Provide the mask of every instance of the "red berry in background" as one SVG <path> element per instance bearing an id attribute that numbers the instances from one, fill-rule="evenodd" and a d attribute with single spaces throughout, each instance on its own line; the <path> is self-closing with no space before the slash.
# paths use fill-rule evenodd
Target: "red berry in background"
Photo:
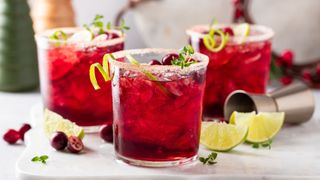
<path id="1" fill-rule="evenodd" d="M 175 59 L 178 59 L 179 57 L 179 55 L 174 53 L 169 54 L 165 55 L 162 59 L 162 64 L 165 65 L 172 65 L 171 61 Z"/>
<path id="2" fill-rule="evenodd" d="M 99 133 L 100 131 L 100 136 L 104 141 L 109 142 L 113 142 L 113 129 L 112 124 L 104 124 L 106 125 L 102 125 L 100 128 Z"/>
<path id="3" fill-rule="evenodd" d="M 27 123 L 24 123 L 20 129 L 19 128 L 19 133 L 22 141 L 23 140 L 24 142 L 24 134 L 31 129 L 31 125 Z"/>
<path id="4" fill-rule="evenodd" d="M 152 60 L 147 64 L 152 65 L 162 65 L 161 62 L 157 61 L 159 60 L 154 59 Z"/>
<path id="5" fill-rule="evenodd" d="M 77 153 L 81 152 L 84 148 L 84 146 L 81 139 L 75 136 L 70 136 L 68 139 L 67 149 L 71 152 L 73 153 Z"/>
<path id="6" fill-rule="evenodd" d="M 293 82 L 293 78 L 290 76 L 283 76 L 285 77 L 281 77 L 280 80 L 281 84 L 284 85 L 288 85 L 292 83 Z"/>
<path id="7" fill-rule="evenodd" d="M 317 64 L 316 69 L 316 73 L 319 78 L 320 76 L 320 64 Z"/>
<path id="8" fill-rule="evenodd" d="M 294 64 L 293 63 L 294 53 L 290 50 L 286 50 L 282 52 L 281 57 L 282 62 L 285 66 L 290 67 Z"/>
<path id="9" fill-rule="evenodd" d="M 20 139 L 20 135 L 19 132 L 13 129 L 9 129 L 3 136 L 3 138 L 6 142 L 10 144 L 14 144 Z"/>
<path id="10" fill-rule="evenodd" d="M 303 70 L 302 72 L 302 76 L 305 81 L 307 82 L 311 82 L 312 80 L 312 75 L 310 71 L 308 70 Z"/>
<path id="11" fill-rule="evenodd" d="M 61 150 L 65 149 L 68 143 L 68 139 L 65 133 L 58 131 L 54 133 L 51 136 L 50 140 L 51 146 L 57 150 Z"/>
<path id="12" fill-rule="evenodd" d="M 230 36 L 234 36 L 234 32 L 233 32 L 232 28 L 228 27 L 225 27 L 223 30 L 224 33 L 229 35 Z"/>

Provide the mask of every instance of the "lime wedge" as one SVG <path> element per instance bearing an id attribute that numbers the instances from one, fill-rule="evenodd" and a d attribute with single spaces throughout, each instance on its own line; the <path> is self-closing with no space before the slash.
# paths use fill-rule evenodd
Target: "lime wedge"
<path id="1" fill-rule="evenodd" d="M 87 30 L 83 30 L 79 31 L 73 34 L 68 40 L 68 42 L 90 42 L 93 38 L 93 36 L 91 32 Z"/>
<path id="2" fill-rule="evenodd" d="M 230 124 L 214 122 L 202 122 L 201 134 L 200 139 L 200 143 L 206 147 L 212 150 L 217 151 L 229 151 L 238 145 L 245 141 L 248 131 L 248 130 L 247 126 L 241 126 Z"/>
<path id="3" fill-rule="evenodd" d="M 283 112 L 263 112 L 256 114 L 254 112 L 250 113 L 245 113 L 235 112 L 231 115 L 230 119 L 230 123 L 232 123 L 238 125 L 244 125 L 248 126 L 249 130 L 246 140 L 247 141 L 251 143 L 263 143 L 268 141 L 272 139 L 278 133 L 282 126 L 284 121 L 285 113 Z"/>
<path id="4" fill-rule="evenodd" d="M 84 130 L 83 128 L 78 126 L 73 122 L 69 121 L 68 119 L 64 119 L 63 117 L 56 113 L 47 109 L 45 109 L 44 114 L 44 131 L 47 137 L 50 137 L 51 134 L 57 131 L 61 131 L 65 133 L 68 137 L 72 136 L 76 136 L 81 139 L 83 139 L 84 135 Z"/>
<path id="5" fill-rule="evenodd" d="M 236 25 L 233 29 L 235 36 L 245 37 L 249 36 L 250 32 L 250 25 L 247 23 L 241 23 L 243 24 Z"/>

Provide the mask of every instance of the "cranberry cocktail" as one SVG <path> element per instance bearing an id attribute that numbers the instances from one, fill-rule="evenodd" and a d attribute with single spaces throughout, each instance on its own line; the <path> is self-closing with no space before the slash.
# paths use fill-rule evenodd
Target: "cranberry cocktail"
<path id="1" fill-rule="evenodd" d="M 44 106 L 81 126 L 92 127 L 112 122 L 112 107 L 111 86 L 110 82 L 104 83 L 103 87 L 100 91 L 96 91 L 92 86 L 89 77 L 89 69 L 91 64 L 97 62 L 101 62 L 104 54 L 123 50 L 124 46 L 124 36 L 119 30 L 107 30 L 99 33 L 91 32 L 85 29 L 80 28 L 63 28 L 59 29 L 49 30 L 37 36 L 40 74 L 41 76 L 41 89 L 43 98 Z M 100 77 L 97 81 L 101 81 Z"/>
<path id="2" fill-rule="evenodd" d="M 245 24 L 247 25 L 240 25 L 240 28 L 235 25 L 225 26 L 227 25 L 213 25 L 210 29 L 208 25 L 202 25 L 196 26 L 186 31 L 189 36 L 189 40 L 194 49 L 199 52 L 205 54 L 209 57 L 209 62 L 206 80 L 207 82 L 204 101 L 204 115 L 207 117 L 214 117 L 219 118 L 223 117 L 223 111 L 224 101 L 231 92 L 235 90 L 243 90 L 254 93 L 265 93 L 269 74 L 269 67 L 271 56 L 271 40 L 273 33 L 271 29 L 262 26 Z M 204 38 L 208 36 L 208 40 Z M 209 31 L 213 33 L 210 35 Z M 216 41 L 212 43 L 215 39 Z"/>
<path id="3" fill-rule="evenodd" d="M 113 105 L 114 119 L 114 142 L 116 154 L 118 158 L 128 163 L 143 166 L 170 166 L 180 164 L 195 159 L 198 151 L 199 142 L 200 126 L 202 115 L 202 106 L 205 84 L 205 75 L 208 58 L 204 55 L 197 53 L 193 54 L 193 50 L 190 45 L 191 50 L 186 47 L 179 52 L 174 50 L 156 49 L 132 50 L 118 52 L 113 54 L 113 58 L 109 59 L 110 66 L 113 73 L 112 84 Z"/>

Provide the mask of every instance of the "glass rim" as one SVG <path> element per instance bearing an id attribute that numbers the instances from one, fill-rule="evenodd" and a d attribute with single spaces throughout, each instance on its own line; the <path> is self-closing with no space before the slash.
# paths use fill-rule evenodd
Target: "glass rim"
<path id="1" fill-rule="evenodd" d="M 104 47 L 105 46 L 110 46 L 124 42 L 126 38 L 126 34 L 122 34 L 122 32 L 118 30 L 108 30 L 105 32 L 112 32 L 118 34 L 119 36 L 118 38 L 110 39 L 102 41 L 94 41 L 86 42 L 82 41 L 76 42 L 70 42 L 63 40 L 57 40 L 51 39 L 48 37 L 54 33 L 54 32 L 58 31 L 62 31 L 68 34 L 74 33 L 81 30 L 85 30 L 84 28 L 78 27 L 62 27 L 58 28 L 55 28 L 49 29 L 39 33 L 36 33 L 34 36 L 38 44 L 46 43 L 47 44 L 48 42 L 53 43 L 60 43 L 64 45 L 71 45 L 75 44 L 76 45 L 80 45 L 85 47 L 92 46 Z"/>
<path id="2" fill-rule="evenodd" d="M 140 65 L 131 64 L 130 62 L 123 62 L 112 59 L 109 59 L 109 63 L 114 66 L 116 66 L 124 69 L 133 70 L 141 70 L 141 69 L 156 73 L 166 72 L 173 71 L 186 73 L 192 71 L 207 67 L 209 61 L 209 57 L 206 55 L 196 52 L 191 56 L 191 57 L 195 59 L 200 61 L 200 62 L 192 64 L 189 66 L 182 69 L 180 66 L 174 65 L 149 65 L 145 63 L 141 63 Z M 126 54 L 133 55 L 145 54 L 150 53 L 163 53 L 167 54 L 172 53 L 178 53 L 178 50 L 174 49 L 154 48 L 147 48 L 143 49 L 135 49 L 118 51 L 111 54 L 117 59 L 120 58 L 124 58 Z M 138 57 L 137 60 L 139 61 Z"/>
<path id="3" fill-rule="evenodd" d="M 248 35 L 250 36 L 245 37 L 233 36 L 229 36 L 229 40 L 228 44 L 230 42 L 242 44 L 244 42 L 257 42 L 269 40 L 273 38 L 274 36 L 274 31 L 270 28 L 266 26 L 260 25 L 250 24 L 250 29 L 253 30 L 260 32 L 262 32 L 262 34 Z M 201 25 L 196 25 L 191 27 L 186 30 L 186 34 L 192 37 L 201 38 L 202 38 L 206 35 L 201 33 L 201 32 L 210 30 L 209 29 L 209 24 L 199 24 Z M 218 28 L 229 27 L 233 27 L 239 24 L 217 24 L 212 26 Z"/>

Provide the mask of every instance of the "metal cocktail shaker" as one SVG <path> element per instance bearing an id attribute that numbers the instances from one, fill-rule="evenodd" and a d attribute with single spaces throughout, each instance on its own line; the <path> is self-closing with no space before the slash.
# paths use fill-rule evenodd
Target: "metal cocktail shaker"
<path id="1" fill-rule="evenodd" d="M 224 109 L 224 116 L 227 121 L 230 117 L 233 111 L 244 112 L 250 112 L 254 111 L 259 112 L 285 112 L 285 123 L 302 123 L 308 121 L 311 117 L 314 111 L 315 107 L 315 102 L 313 94 L 311 90 L 305 84 L 301 83 L 295 83 L 290 85 L 273 91 L 264 95 L 258 94 L 248 93 L 244 91 L 240 90 L 235 91 L 230 94 L 227 98 L 225 102 Z"/>

